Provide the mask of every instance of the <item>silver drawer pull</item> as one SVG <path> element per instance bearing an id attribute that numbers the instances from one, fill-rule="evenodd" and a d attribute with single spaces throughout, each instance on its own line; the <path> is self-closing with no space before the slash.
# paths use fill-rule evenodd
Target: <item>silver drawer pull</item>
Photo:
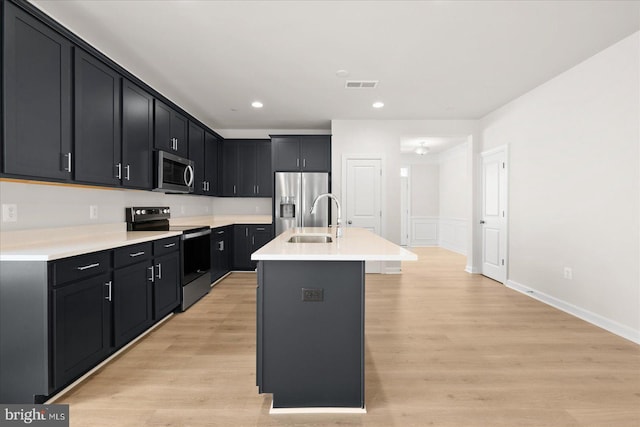
<path id="1" fill-rule="evenodd" d="M 97 267 L 101 264 L 98 263 L 93 263 L 88 265 L 77 267 L 77 270 L 83 271 L 89 269 Z"/>
<path id="2" fill-rule="evenodd" d="M 128 255 L 131 257 L 137 257 L 145 254 L 145 251 L 139 251 L 141 252 L 131 253 Z"/>
<path id="3" fill-rule="evenodd" d="M 226 232 L 222 231 L 218 231 L 217 234 L 220 235 L 224 234 Z"/>
<path id="4" fill-rule="evenodd" d="M 108 296 L 107 296 L 104 298 L 110 302 L 112 301 L 112 281 L 108 281 L 110 282 L 105 283 L 105 287 L 106 285 L 108 288 Z"/>
<path id="5" fill-rule="evenodd" d="M 157 276 L 155 276 L 159 279 L 162 279 L 162 274 L 161 263 L 158 263 L 156 266 L 158 270 Z"/>
<path id="6" fill-rule="evenodd" d="M 154 267 L 153 265 L 149 267 L 146 269 L 150 270 L 151 275 L 150 276 L 148 279 L 148 281 L 155 282 Z"/>
<path id="7" fill-rule="evenodd" d="M 169 244 L 165 244 L 164 246 L 165 248 L 169 248 L 174 246 L 177 244 L 175 243 L 171 243 Z"/>
<path id="8" fill-rule="evenodd" d="M 265 231 L 265 228 L 263 227 L 260 227 L 256 228 L 256 231 Z"/>

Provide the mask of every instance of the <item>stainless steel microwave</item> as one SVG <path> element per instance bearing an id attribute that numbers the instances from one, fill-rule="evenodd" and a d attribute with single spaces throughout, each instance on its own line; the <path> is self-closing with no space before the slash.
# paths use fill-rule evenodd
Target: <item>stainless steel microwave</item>
<path id="1" fill-rule="evenodd" d="M 188 159 L 180 157 L 164 151 L 157 151 L 156 156 L 156 163 L 155 186 L 154 191 L 158 191 L 176 193 L 189 193 L 194 191 L 194 162 Z"/>

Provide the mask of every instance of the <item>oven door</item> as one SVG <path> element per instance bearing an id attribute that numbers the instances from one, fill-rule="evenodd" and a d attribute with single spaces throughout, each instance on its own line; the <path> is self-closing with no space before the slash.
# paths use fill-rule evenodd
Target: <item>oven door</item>
<path id="1" fill-rule="evenodd" d="M 210 229 L 205 230 L 199 230 L 196 232 L 187 232 L 182 235 L 182 256 L 183 260 L 182 265 L 182 286 L 186 286 L 203 275 L 209 275 L 211 266 L 210 247 Z M 210 285 L 210 279 L 208 276 L 209 282 Z"/>
<path id="2" fill-rule="evenodd" d="M 193 192 L 194 186 L 194 164 L 191 160 L 180 157 L 164 151 L 158 151 L 156 161 L 156 185 L 154 189 L 156 191 L 179 193 L 188 193 Z"/>

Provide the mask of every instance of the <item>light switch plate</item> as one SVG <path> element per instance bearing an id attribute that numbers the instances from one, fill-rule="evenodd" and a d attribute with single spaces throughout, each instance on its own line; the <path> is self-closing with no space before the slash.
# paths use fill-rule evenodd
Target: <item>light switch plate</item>
<path id="1" fill-rule="evenodd" d="M 15 204 L 2 204 L 2 221 L 5 222 L 17 222 L 18 216 L 17 209 L 17 205 Z"/>

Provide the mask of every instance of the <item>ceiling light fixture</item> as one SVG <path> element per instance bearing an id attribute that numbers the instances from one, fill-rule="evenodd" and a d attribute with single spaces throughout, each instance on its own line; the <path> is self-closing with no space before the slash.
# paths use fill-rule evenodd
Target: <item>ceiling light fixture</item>
<path id="1" fill-rule="evenodd" d="M 429 152 L 429 148 L 425 146 L 425 142 L 423 141 L 421 141 L 419 146 L 415 149 L 415 153 L 419 155 L 424 155 L 428 153 Z"/>
<path id="2" fill-rule="evenodd" d="M 255 101 L 251 103 L 251 106 L 254 108 L 261 108 L 263 107 L 263 103 L 259 101 Z"/>
<path id="3" fill-rule="evenodd" d="M 336 71 L 336 76 L 342 78 L 350 76 L 348 70 L 341 69 Z"/>
<path id="4" fill-rule="evenodd" d="M 384 103 L 380 101 L 379 101 L 372 103 L 373 108 L 379 109 L 383 107 L 384 107 Z"/>

